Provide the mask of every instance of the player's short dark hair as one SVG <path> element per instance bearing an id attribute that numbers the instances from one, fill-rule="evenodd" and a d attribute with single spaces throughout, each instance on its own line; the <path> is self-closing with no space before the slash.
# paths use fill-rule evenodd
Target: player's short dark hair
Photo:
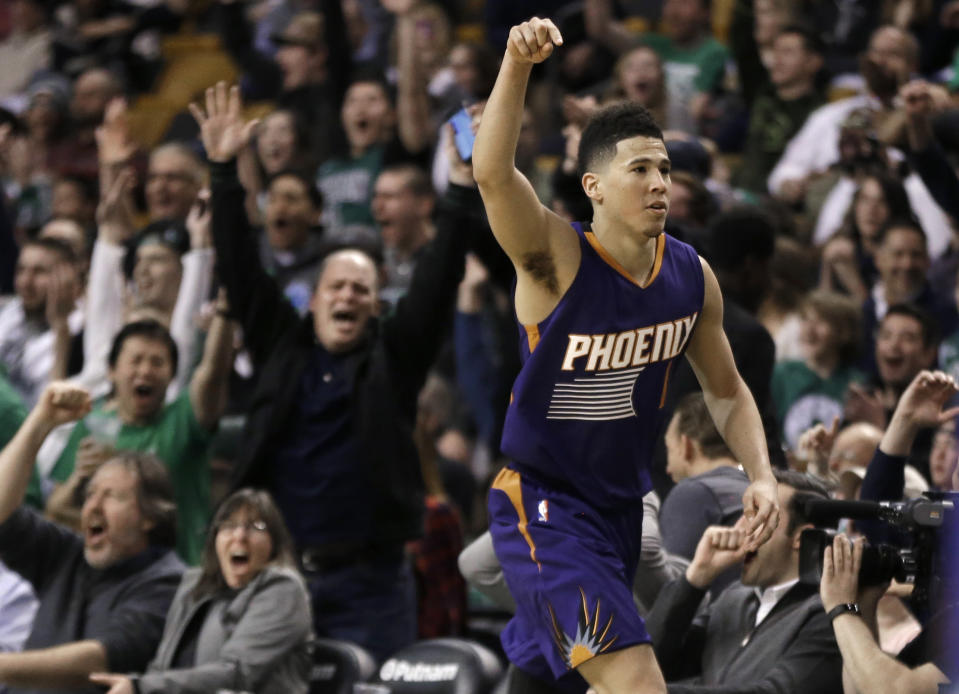
<path id="1" fill-rule="evenodd" d="M 322 193 L 316 185 L 312 177 L 305 172 L 296 168 L 289 167 L 280 170 L 269 176 L 267 183 L 267 191 L 272 186 L 273 182 L 280 178 L 287 177 L 291 177 L 296 179 L 304 186 L 311 203 L 316 209 L 321 210 L 324 205 L 324 198 Z"/>
<path id="2" fill-rule="evenodd" d="M 581 136 L 578 153 L 578 167 L 581 174 L 609 161 L 615 155 L 618 142 L 635 137 L 647 137 L 663 140 L 662 131 L 646 108 L 635 102 L 620 102 L 601 109 L 590 118 Z"/>
<path id="3" fill-rule="evenodd" d="M 108 363 L 111 368 L 115 367 L 123 346 L 129 338 L 138 337 L 162 343 L 168 348 L 173 373 L 176 373 L 178 365 L 178 349 L 176 343 L 168 330 L 157 321 L 148 319 L 128 323 L 118 332 L 113 341 L 108 358 Z"/>
<path id="4" fill-rule="evenodd" d="M 934 316 L 922 308 L 912 303 L 899 303 L 889 307 L 885 315 L 880 322 L 880 326 L 891 316 L 897 315 L 910 317 L 916 321 L 920 326 L 922 335 L 923 345 L 927 348 L 938 344 L 941 337 L 940 329 L 938 322 Z"/>
<path id="5" fill-rule="evenodd" d="M 786 526 L 786 534 L 790 535 L 799 527 L 806 524 L 823 525 L 813 520 L 806 512 L 806 502 L 812 500 L 828 500 L 830 490 L 825 481 L 812 475 L 794 470 L 784 469 L 773 469 L 773 473 L 778 483 L 791 487 L 794 491 L 789 503 L 788 512 L 788 522 Z M 830 526 L 835 528 L 835 520 Z"/>
<path id="6" fill-rule="evenodd" d="M 694 392 L 683 397 L 677 404 L 674 411 L 678 433 L 683 434 L 697 443 L 703 455 L 712 460 L 726 457 L 731 458 L 735 457 L 716 427 L 701 392 Z"/>

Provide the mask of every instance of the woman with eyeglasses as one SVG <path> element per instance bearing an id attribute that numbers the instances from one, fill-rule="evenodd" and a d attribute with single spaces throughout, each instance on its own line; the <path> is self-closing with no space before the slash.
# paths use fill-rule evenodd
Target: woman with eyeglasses
<path id="1" fill-rule="evenodd" d="M 270 694 L 298 694 L 307 692 L 311 661 L 309 651 L 312 629 L 309 597 L 295 563 L 292 541 L 280 514 L 268 492 L 243 488 L 226 499 L 219 507 L 206 541 L 200 566 L 186 572 L 168 613 L 163 637 L 154 658 L 144 675 L 91 674 L 92 682 L 110 687 L 108 694 L 212 692 L 230 690 Z"/>

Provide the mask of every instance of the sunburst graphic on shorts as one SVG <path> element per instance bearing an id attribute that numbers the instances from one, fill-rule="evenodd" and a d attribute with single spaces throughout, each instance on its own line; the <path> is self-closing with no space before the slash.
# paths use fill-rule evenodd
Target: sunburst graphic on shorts
<path id="1" fill-rule="evenodd" d="M 552 623 L 554 640 L 568 668 L 573 669 L 590 659 L 596 655 L 604 652 L 612 646 L 618 638 L 618 635 L 606 640 L 613 622 L 613 615 L 611 614 L 601 632 L 599 628 L 601 607 L 599 598 L 596 600 L 595 607 L 591 616 L 584 590 L 580 587 L 582 607 L 578 620 L 577 632 L 575 638 L 565 633 L 560 627 L 552 606 L 547 603 Z"/>

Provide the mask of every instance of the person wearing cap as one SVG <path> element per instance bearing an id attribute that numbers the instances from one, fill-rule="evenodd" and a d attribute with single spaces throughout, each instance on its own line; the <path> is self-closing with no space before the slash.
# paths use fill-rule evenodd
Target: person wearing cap
<path id="1" fill-rule="evenodd" d="M 217 26 L 225 48 L 244 73 L 244 82 L 254 98 L 274 100 L 277 107 L 295 111 L 310 130 L 309 150 L 314 164 L 319 164 L 332 154 L 334 143 L 343 137 L 339 122 L 339 111 L 350 70 L 350 54 L 341 5 L 337 0 L 324 0 L 318 4 L 321 11 L 302 11 L 292 15 L 284 28 L 270 37 L 277 50 L 273 57 L 254 48 L 252 31 L 244 12 L 244 4 L 231 0 L 219 0 L 216 10 Z"/>

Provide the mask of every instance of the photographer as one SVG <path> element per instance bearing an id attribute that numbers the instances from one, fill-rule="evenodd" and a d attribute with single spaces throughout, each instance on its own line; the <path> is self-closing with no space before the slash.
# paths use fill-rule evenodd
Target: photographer
<path id="1" fill-rule="evenodd" d="M 902 499 L 905 464 L 917 436 L 922 429 L 936 427 L 959 414 L 959 408 L 943 409 L 948 400 L 959 391 L 953 378 L 941 371 L 922 370 L 916 375 L 901 395 L 880 443 L 869 464 L 860 491 L 860 499 L 874 501 L 897 501 Z M 889 538 L 889 527 L 873 521 L 862 521 L 856 525 L 874 544 Z"/>
<path id="2" fill-rule="evenodd" d="M 922 633 L 901 652 L 898 660 L 882 651 L 877 642 L 876 606 L 887 585 L 858 587 L 863 548 L 862 539 L 852 542 L 843 534 L 834 537 L 833 546 L 825 549 L 820 594 L 824 608 L 830 617 L 843 660 L 843 687 L 846 694 L 856 692 L 872 694 L 937 694 L 941 683 L 959 680 L 956 658 L 950 647 L 955 648 L 957 627 L 957 605 L 955 601 L 939 612 L 925 626 Z"/>
<path id="3" fill-rule="evenodd" d="M 852 543 L 843 535 L 838 535 L 824 553 L 820 594 L 824 608 L 830 616 L 843 659 L 843 680 L 845 692 L 936 694 L 940 683 L 959 681 L 959 670 L 954 652 L 959 630 L 955 584 L 955 558 L 949 567 L 936 566 L 932 574 L 945 581 L 946 590 L 939 590 L 921 634 L 904 648 L 896 659 L 880 650 L 876 637 L 877 631 L 876 610 L 887 584 L 859 587 L 859 572 L 862 562 L 863 540 Z M 859 497 L 864 500 L 899 500 L 902 495 L 905 460 L 920 429 L 935 426 L 955 416 L 958 408 L 943 409 L 946 403 L 957 391 L 956 382 L 942 371 L 922 371 L 915 377 L 901 397 L 880 444 L 867 469 Z M 877 521 L 857 521 L 857 527 L 865 532 L 872 545 L 886 539 L 894 528 Z M 946 531 L 954 538 L 957 529 L 956 510 L 947 514 L 938 538 L 939 547 L 949 548 Z M 942 549 L 942 554 L 949 557 L 949 549 Z"/>

